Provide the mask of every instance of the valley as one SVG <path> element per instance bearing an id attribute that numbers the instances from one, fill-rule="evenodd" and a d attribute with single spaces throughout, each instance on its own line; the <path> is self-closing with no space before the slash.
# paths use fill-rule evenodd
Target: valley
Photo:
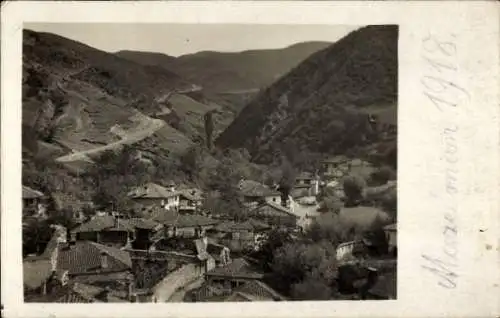
<path id="1" fill-rule="evenodd" d="M 281 49 L 254 50 L 249 36 L 248 50 L 221 52 L 204 50 L 175 57 L 163 52 L 146 52 L 130 50 L 105 51 L 56 34 L 23 30 L 22 136 L 23 174 L 23 261 L 26 302 L 197 302 L 395 299 L 397 256 L 397 194 L 398 26 L 390 25 L 361 27 L 336 40 L 296 42 Z M 69 275 L 68 284 L 37 270 L 50 263 Z"/>

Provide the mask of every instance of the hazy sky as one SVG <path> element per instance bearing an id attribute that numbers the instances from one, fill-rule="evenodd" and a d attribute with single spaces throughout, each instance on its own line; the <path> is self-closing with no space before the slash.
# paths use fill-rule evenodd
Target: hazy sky
<path id="1" fill-rule="evenodd" d="M 121 50 L 131 50 L 159 52 L 174 56 L 204 51 L 211 51 L 234 52 L 252 49 L 262 49 L 283 48 L 296 43 L 308 41 L 321 41 L 334 42 L 360 26 L 330 25 L 271 25 L 227 24 L 111 24 L 58 23 L 25 23 L 25 28 L 37 31 L 54 33 L 86 44 L 105 51 L 114 52 Z"/>

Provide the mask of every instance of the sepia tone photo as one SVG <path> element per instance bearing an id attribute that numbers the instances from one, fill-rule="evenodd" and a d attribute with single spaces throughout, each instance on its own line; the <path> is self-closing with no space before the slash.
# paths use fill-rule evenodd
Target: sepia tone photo
<path id="1" fill-rule="evenodd" d="M 322 300 L 397 300 L 397 203 L 398 25 L 139 24 L 25 23 L 22 40 L 22 239 L 24 303 L 97 303 L 240 302 Z"/>

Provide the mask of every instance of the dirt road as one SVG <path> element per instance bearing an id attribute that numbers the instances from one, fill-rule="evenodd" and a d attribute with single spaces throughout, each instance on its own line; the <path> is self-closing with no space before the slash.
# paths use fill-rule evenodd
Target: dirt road
<path id="1" fill-rule="evenodd" d="M 128 133 L 127 132 L 127 136 L 116 142 L 111 143 L 103 146 L 96 147 L 91 149 L 78 152 L 74 152 L 70 154 L 62 156 L 56 159 L 56 161 L 61 162 L 69 162 L 83 160 L 88 160 L 88 155 L 96 154 L 103 151 L 107 150 L 111 150 L 116 148 L 122 145 L 128 144 L 132 144 L 140 141 L 150 136 L 165 125 L 165 122 L 162 120 L 156 119 L 152 119 L 142 123 L 139 127 L 132 132 Z"/>

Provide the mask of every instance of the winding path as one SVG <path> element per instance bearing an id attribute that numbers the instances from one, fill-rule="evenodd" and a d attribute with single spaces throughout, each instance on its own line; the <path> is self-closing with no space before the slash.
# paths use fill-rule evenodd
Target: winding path
<path id="1" fill-rule="evenodd" d="M 68 162 L 77 161 L 81 160 L 86 161 L 88 160 L 88 155 L 96 154 L 103 151 L 110 150 L 114 149 L 122 145 L 128 144 L 132 144 L 140 141 L 150 136 L 165 125 L 165 123 L 163 120 L 155 119 L 151 119 L 146 122 L 141 124 L 142 127 L 138 127 L 134 132 L 127 132 L 127 136 L 118 141 L 105 145 L 82 151 L 76 152 L 62 156 L 57 158 L 56 161 L 61 162 Z"/>

